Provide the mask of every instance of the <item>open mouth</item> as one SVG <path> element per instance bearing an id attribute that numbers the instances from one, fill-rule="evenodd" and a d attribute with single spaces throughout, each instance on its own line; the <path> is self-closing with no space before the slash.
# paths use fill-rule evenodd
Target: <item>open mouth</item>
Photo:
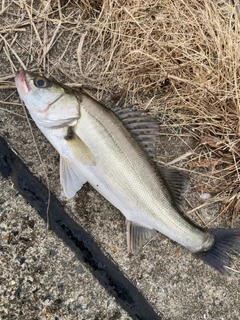
<path id="1" fill-rule="evenodd" d="M 24 95 L 28 94 L 30 90 L 30 88 L 26 80 L 26 75 L 25 71 L 18 71 L 20 72 L 16 72 L 15 81 L 16 86 L 19 92 L 20 93 Z"/>

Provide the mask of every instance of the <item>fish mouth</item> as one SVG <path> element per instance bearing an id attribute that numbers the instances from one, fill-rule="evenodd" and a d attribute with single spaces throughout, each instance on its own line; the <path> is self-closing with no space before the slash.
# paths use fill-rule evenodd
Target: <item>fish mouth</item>
<path id="1" fill-rule="evenodd" d="M 27 81 L 26 80 L 26 72 L 24 71 L 17 71 L 15 77 L 15 83 L 18 90 L 21 94 L 25 95 L 29 93 L 31 89 Z"/>

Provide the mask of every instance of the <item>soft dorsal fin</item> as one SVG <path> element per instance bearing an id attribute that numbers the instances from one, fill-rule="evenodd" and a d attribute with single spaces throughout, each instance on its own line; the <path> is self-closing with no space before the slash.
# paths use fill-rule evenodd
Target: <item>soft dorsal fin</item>
<path id="1" fill-rule="evenodd" d="M 116 107 L 112 109 L 112 110 L 122 122 L 124 126 L 125 126 L 141 145 L 151 158 L 155 158 L 155 147 L 157 139 L 159 135 L 159 129 L 160 123 L 155 119 L 144 112 L 140 111 L 133 110 L 130 108 L 125 108 L 121 109 L 120 107 Z"/>
<path id="2" fill-rule="evenodd" d="M 181 175 L 181 174 L 178 170 L 170 168 L 163 166 L 158 166 L 159 170 L 160 171 L 168 186 L 171 192 L 172 192 L 173 198 L 177 206 L 181 209 L 181 207 L 183 200 L 182 194 L 186 191 L 188 183 L 188 179 Z"/>
<path id="3" fill-rule="evenodd" d="M 157 231 L 153 229 L 151 229 L 144 227 L 132 222 L 133 221 L 126 220 L 127 236 L 127 247 L 128 253 L 130 253 L 137 254 L 141 248 L 151 240 L 157 233 Z"/>

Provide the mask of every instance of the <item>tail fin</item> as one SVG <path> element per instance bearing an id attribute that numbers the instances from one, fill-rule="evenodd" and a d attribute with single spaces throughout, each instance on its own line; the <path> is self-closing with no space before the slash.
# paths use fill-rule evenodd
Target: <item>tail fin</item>
<path id="1" fill-rule="evenodd" d="M 231 259 L 228 254 L 233 254 L 240 253 L 240 229 L 209 229 L 208 232 L 214 236 L 214 242 L 211 248 L 207 251 L 202 251 L 194 253 L 195 256 L 199 258 L 222 274 L 223 275 L 228 276 L 229 274 L 228 270 L 224 267 L 229 267 L 231 263 Z"/>

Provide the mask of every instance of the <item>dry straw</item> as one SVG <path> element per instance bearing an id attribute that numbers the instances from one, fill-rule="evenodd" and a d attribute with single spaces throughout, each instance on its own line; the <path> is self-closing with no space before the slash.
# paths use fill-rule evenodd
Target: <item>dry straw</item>
<path id="1" fill-rule="evenodd" d="M 179 136 L 183 139 L 187 135 L 192 137 L 197 145 L 192 151 L 187 153 L 182 165 L 185 170 L 196 175 L 197 179 L 196 188 L 199 192 L 218 194 L 216 200 L 222 200 L 221 213 L 231 212 L 233 224 L 240 206 L 239 193 L 239 167 L 240 127 L 239 116 L 240 36 L 239 32 L 238 7 L 234 7 L 230 1 L 186 0 L 173 1 L 167 0 L 156 1 L 150 0 L 125 0 L 41 1 L 2 1 L 1 11 L 3 21 L 0 28 L 0 42 L 12 73 L 20 66 L 44 71 L 68 82 L 72 82 L 79 86 L 79 82 L 86 88 L 91 88 L 96 98 L 110 98 L 116 102 L 120 100 L 137 104 L 140 109 L 148 109 L 151 114 L 161 118 L 164 127 L 168 128 L 168 134 Z M 0 88 L 5 88 L 9 84 L 1 77 Z"/>

